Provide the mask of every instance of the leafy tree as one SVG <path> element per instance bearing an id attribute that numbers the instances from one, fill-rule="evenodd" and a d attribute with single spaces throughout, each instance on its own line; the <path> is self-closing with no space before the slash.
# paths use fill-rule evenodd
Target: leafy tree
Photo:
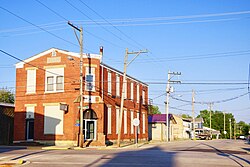
<path id="1" fill-rule="evenodd" d="M 237 133 L 238 131 L 237 135 L 242 135 L 247 136 L 249 134 L 250 126 L 250 125 L 245 123 L 244 121 L 241 121 L 237 123 L 237 131 L 238 129 Z"/>
<path id="2" fill-rule="evenodd" d="M 228 133 L 224 134 L 224 113 L 221 111 L 211 111 L 211 128 L 217 130 L 219 130 L 222 138 L 229 138 L 230 136 L 230 119 L 231 121 L 231 134 L 233 138 L 234 130 L 234 124 L 235 120 L 233 115 L 230 113 L 225 113 L 225 131 Z M 198 116 L 196 117 L 202 117 L 204 121 L 203 125 L 207 127 L 210 127 L 210 111 L 206 110 L 202 110 Z"/>
<path id="3" fill-rule="evenodd" d="M 1 90 L 0 88 L 0 102 L 9 103 L 14 103 L 15 99 L 14 100 L 14 95 L 11 91 L 6 88 L 2 88 Z"/>
<path id="4" fill-rule="evenodd" d="M 149 108 L 149 115 L 156 114 L 161 114 L 161 113 L 158 106 L 150 105 Z"/>
<path id="5" fill-rule="evenodd" d="M 184 118 L 191 118 L 193 117 L 187 114 L 181 114 L 181 117 Z"/>

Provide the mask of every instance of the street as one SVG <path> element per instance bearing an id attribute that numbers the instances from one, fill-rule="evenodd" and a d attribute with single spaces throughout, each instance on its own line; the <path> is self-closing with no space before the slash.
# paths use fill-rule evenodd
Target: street
<path id="1" fill-rule="evenodd" d="M 201 141 L 202 140 L 193 141 L 187 140 L 189 141 L 179 141 L 166 143 L 164 142 L 145 144 L 138 148 L 134 148 L 134 146 L 116 149 L 117 148 L 89 148 L 81 150 L 58 150 L 26 149 L 14 149 L 10 147 L 0 147 L 0 163 L 7 160 L 13 160 L 11 161 L 22 160 L 27 161 L 23 164 L 18 166 L 36 167 L 45 166 L 112 166 L 157 166 L 172 167 L 193 166 L 191 167 L 199 166 L 208 167 L 221 166 L 250 166 L 250 145 L 245 142 L 247 141 L 239 140 L 223 140 Z"/>

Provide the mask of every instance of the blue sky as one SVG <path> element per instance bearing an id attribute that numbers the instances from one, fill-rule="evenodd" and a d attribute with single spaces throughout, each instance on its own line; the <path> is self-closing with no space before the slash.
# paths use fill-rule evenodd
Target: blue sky
<path id="1" fill-rule="evenodd" d="M 195 0 L 170 1 L 164 0 L 131 0 L 121 1 L 109 0 L 105 1 L 89 0 L 57 0 L 53 1 L 39 0 L 41 3 L 35 0 L 20 1 L 16 0 L 11 1 L 1 0 L 0 7 L 0 49 L 5 51 L 21 59 L 25 59 L 50 48 L 54 47 L 79 53 L 79 48 L 71 27 L 67 25 L 67 19 L 79 26 L 83 26 L 84 32 L 84 53 L 98 53 L 99 46 L 104 46 L 104 63 L 122 71 L 125 48 L 134 51 L 142 49 L 149 49 L 149 53 L 140 55 L 128 68 L 128 74 L 149 84 L 149 97 L 153 99 L 153 104 L 159 105 L 161 112 L 165 112 L 164 106 L 167 77 L 168 70 L 183 73 L 179 78 L 172 78 L 181 80 L 182 84 L 172 85 L 176 91 L 170 95 L 180 100 L 170 98 L 170 106 L 178 109 L 170 108 L 170 112 L 176 114 L 184 113 L 191 115 L 192 107 L 190 103 L 181 101 L 191 101 L 193 89 L 196 93 L 195 102 L 216 102 L 211 109 L 233 113 L 237 121 L 241 120 L 250 123 L 250 102 L 249 95 L 239 96 L 248 92 L 248 81 L 250 57 L 250 2 L 246 0 L 205 0 L 201 1 Z M 14 65 L 17 61 L 1 53 L 0 72 L 0 86 L 11 88 L 14 92 L 15 84 L 15 70 Z M 208 105 L 196 103 L 195 108 L 196 116 L 202 109 L 208 109 Z M 130 60 L 134 56 L 130 55 Z"/>

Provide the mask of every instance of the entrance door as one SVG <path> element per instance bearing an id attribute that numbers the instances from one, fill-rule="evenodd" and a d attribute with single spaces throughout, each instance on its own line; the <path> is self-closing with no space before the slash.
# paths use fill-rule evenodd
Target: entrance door
<path id="1" fill-rule="evenodd" d="M 85 125 L 86 129 L 85 134 L 85 139 L 90 140 L 95 140 L 96 138 L 96 120 L 85 120 Z"/>
<path id="2" fill-rule="evenodd" d="M 26 140 L 29 141 L 33 141 L 34 137 L 34 120 L 32 119 L 28 119 L 26 122 Z"/>

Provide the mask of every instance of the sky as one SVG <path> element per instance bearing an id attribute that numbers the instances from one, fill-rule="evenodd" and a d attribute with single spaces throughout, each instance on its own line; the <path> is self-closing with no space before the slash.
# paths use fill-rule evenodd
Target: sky
<path id="1" fill-rule="evenodd" d="M 170 83 L 174 90 L 170 95 L 169 102 L 169 112 L 175 114 L 187 114 L 192 115 L 192 91 L 194 91 L 194 108 L 196 117 L 200 110 L 209 109 L 208 103 L 213 103 L 212 110 L 221 111 L 234 114 L 236 121 L 244 121 L 250 124 L 250 97 L 248 92 L 250 53 L 250 0 L 244 0 L 163 0 L 128 0 L 124 1 L 110 0 L 103 1 L 99 0 L 28 0 L 24 1 L 14 0 L 0 0 L 0 50 L 4 51 L 23 60 L 42 52 L 53 47 L 74 52 L 79 52 L 79 46 L 72 29 L 66 22 L 70 21 L 75 25 L 83 27 L 84 37 L 84 53 L 99 53 L 99 47 L 103 45 L 104 49 L 103 63 L 122 71 L 125 52 L 126 47 L 130 52 L 148 49 L 148 53 L 140 54 L 127 68 L 128 75 L 135 77 L 149 85 L 149 97 L 154 105 L 159 106 L 161 112 L 165 114 L 166 86 L 169 72 L 180 72 L 181 76 L 171 76 L 171 81 L 181 81 L 180 84 Z M 0 66 L 0 86 L 15 91 L 15 65 L 18 61 L 5 54 L 0 52 L 1 59 Z M 134 55 L 130 54 L 129 60 L 133 59 Z"/>

